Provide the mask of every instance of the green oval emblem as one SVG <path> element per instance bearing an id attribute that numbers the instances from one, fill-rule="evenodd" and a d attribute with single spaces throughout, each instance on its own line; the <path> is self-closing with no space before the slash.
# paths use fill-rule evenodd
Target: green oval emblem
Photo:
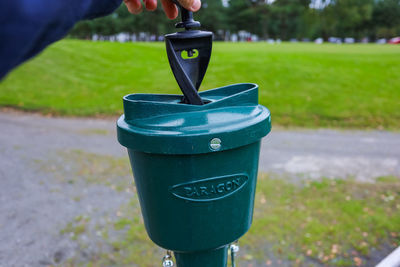
<path id="1" fill-rule="evenodd" d="M 239 174 L 235 175 L 231 175 L 209 178 L 187 183 L 172 186 L 169 191 L 175 196 L 179 198 L 191 201 L 200 202 L 216 200 L 229 196 L 241 189 L 248 181 L 248 176 L 244 174 Z"/>

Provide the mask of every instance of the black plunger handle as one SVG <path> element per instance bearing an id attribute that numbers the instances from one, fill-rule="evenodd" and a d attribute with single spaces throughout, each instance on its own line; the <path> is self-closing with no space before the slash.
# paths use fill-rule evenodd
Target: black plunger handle
<path id="1" fill-rule="evenodd" d="M 189 30 L 193 28 L 197 28 L 201 26 L 200 22 L 196 21 L 194 21 L 193 17 L 193 13 L 190 11 L 181 6 L 181 5 L 177 0 L 173 0 L 173 1 L 177 6 L 180 10 L 181 15 L 181 19 L 182 21 L 176 24 L 176 28 L 184 28 L 187 30 Z"/>

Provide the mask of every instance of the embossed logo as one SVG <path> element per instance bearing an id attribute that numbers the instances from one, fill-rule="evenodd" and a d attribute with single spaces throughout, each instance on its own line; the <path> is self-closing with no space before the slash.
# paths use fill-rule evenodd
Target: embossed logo
<path id="1" fill-rule="evenodd" d="M 170 188 L 170 192 L 177 197 L 183 199 L 197 202 L 201 202 L 215 200 L 223 198 L 228 196 L 234 193 L 244 186 L 248 180 L 248 176 L 243 174 L 236 174 L 238 175 L 233 175 L 217 177 L 210 178 L 183 184 L 175 185 Z"/>

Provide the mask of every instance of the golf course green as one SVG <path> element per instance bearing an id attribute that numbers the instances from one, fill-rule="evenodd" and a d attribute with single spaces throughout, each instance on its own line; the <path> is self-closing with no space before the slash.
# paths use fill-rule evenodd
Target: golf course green
<path id="1" fill-rule="evenodd" d="M 303 43 L 285 43 L 272 45 L 264 42 L 256 43 L 215 43 L 209 68 L 200 90 L 204 90 L 234 83 L 249 82 L 257 83 L 260 87 L 260 102 L 271 110 L 274 125 L 302 127 L 322 127 L 368 129 L 400 129 L 400 46 L 367 44 L 342 45 Z M 121 43 L 84 41 L 67 39 L 54 44 L 41 54 L 10 73 L 0 84 L 0 106 L 58 115 L 79 116 L 102 116 L 122 114 L 122 96 L 131 93 L 180 93 L 169 66 L 164 43 Z"/>

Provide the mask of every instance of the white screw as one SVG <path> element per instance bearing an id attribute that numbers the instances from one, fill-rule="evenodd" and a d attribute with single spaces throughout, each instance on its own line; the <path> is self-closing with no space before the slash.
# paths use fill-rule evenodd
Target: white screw
<path id="1" fill-rule="evenodd" d="M 210 142 L 210 148 L 215 151 L 217 151 L 221 149 L 221 140 L 218 138 L 213 138 Z"/>
<path id="2" fill-rule="evenodd" d="M 239 252 L 239 246 L 234 244 L 231 244 L 230 248 L 233 253 L 235 253 Z"/>
<path id="3" fill-rule="evenodd" d="M 163 261 L 163 267 L 173 267 L 174 265 L 173 261 L 168 259 L 167 259 Z"/>

